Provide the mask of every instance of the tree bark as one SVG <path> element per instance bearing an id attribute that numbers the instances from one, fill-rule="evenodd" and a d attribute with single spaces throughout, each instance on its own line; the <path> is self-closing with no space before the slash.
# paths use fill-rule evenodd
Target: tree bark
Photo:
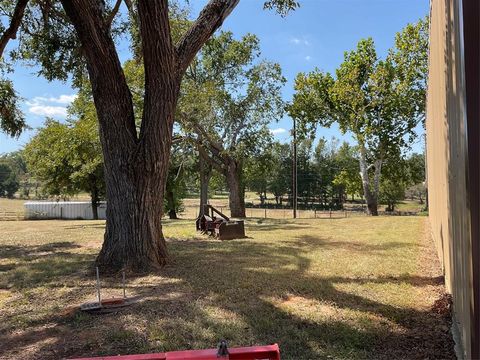
<path id="1" fill-rule="evenodd" d="M 174 194 L 172 190 L 167 190 L 166 192 L 166 196 L 168 211 L 169 219 L 178 219 L 178 218 L 175 207 L 175 201 Z"/>
<path id="2" fill-rule="evenodd" d="M 374 172 L 374 196 L 378 199 L 380 191 L 380 184 L 381 172 L 383 161 L 379 159 L 377 159 L 374 164 L 375 171 Z"/>
<path id="3" fill-rule="evenodd" d="M 368 168 L 366 156 L 366 150 L 364 146 L 360 144 L 359 146 L 360 150 L 360 155 L 359 159 L 360 167 L 360 173 L 364 195 L 365 200 L 367 205 L 367 215 L 378 216 L 378 208 L 377 195 L 371 189 L 370 181 L 368 172 Z"/>
<path id="4" fill-rule="evenodd" d="M 92 182 L 91 199 L 92 213 L 94 221 L 99 219 L 98 215 L 99 195 L 98 186 L 97 188 L 96 183 L 95 178 Z"/>
<path id="5" fill-rule="evenodd" d="M 199 166 L 200 188 L 200 198 L 199 211 L 199 215 L 203 215 L 204 205 L 208 204 L 208 195 L 209 183 L 212 173 L 212 167 L 204 158 L 200 152 L 199 157 Z"/>
<path id="6" fill-rule="evenodd" d="M 241 164 L 233 160 L 229 160 L 225 175 L 226 177 L 227 185 L 229 189 L 229 205 L 232 217 L 239 218 L 246 218 L 244 196 L 244 192 L 243 185 L 241 179 L 242 173 L 242 169 Z"/>

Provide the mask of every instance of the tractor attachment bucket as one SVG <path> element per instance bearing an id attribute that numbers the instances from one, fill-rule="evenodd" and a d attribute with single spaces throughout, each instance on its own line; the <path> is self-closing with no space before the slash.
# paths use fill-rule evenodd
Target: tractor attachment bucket
<path id="1" fill-rule="evenodd" d="M 196 222 L 196 230 L 215 237 L 221 240 L 227 240 L 239 238 L 245 238 L 244 222 L 241 220 L 231 220 L 225 215 L 212 206 L 210 205 L 203 205 L 203 211 L 197 219 Z"/>

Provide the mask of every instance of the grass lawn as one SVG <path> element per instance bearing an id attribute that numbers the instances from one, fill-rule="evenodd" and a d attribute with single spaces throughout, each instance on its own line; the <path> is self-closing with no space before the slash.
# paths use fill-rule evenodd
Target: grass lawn
<path id="1" fill-rule="evenodd" d="M 0 198 L 0 216 L 2 212 L 23 212 L 24 210 L 24 203 L 28 200 L 16 199 L 12 199 Z"/>
<path id="2" fill-rule="evenodd" d="M 214 347 L 219 339 L 226 338 L 232 347 L 279 342 L 283 360 L 344 358 L 353 359 L 454 358 L 448 313 L 433 304 L 444 294 L 443 280 L 432 244 L 426 236 L 426 217 L 357 217 L 348 219 L 249 220 L 247 224 L 248 239 L 221 242 L 196 234 L 193 220 L 165 221 L 164 231 L 168 239 L 172 262 L 158 274 L 128 279 L 127 295 L 141 295 L 142 301 L 116 314 L 94 315 L 64 312 L 65 307 L 95 299 L 94 278 L 91 271 L 92 263 L 101 244 L 104 227 L 103 221 L 20 221 L 0 222 L 0 359 L 56 359 L 66 357 L 151 352 Z M 121 296 L 120 279 L 101 278 L 107 294 Z"/>

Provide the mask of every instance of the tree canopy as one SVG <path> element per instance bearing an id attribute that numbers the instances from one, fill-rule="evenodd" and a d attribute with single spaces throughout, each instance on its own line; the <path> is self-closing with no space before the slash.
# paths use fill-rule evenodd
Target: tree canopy
<path id="1" fill-rule="evenodd" d="M 378 59 L 373 38 L 360 40 L 355 50 L 345 52 L 344 60 L 336 70 L 335 75 L 317 69 L 307 74 L 301 73 L 296 77 L 293 102 L 288 108 L 290 115 L 298 120 L 301 131 L 311 134 L 318 126 L 329 126 L 335 122 L 343 133 L 349 132 L 357 140 L 363 191 L 371 214 L 376 215 L 382 165 L 384 161 L 398 157 L 407 149 L 416 135 L 415 127 L 425 119 L 425 101 L 428 49 L 428 22 L 424 19 L 415 24 L 410 24 L 395 37 L 395 46 L 390 49 L 385 59 Z"/>
<path id="2" fill-rule="evenodd" d="M 259 41 L 255 35 L 247 34 L 240 40 L 235 40 L 231 32 L 223 32 L 206 43 L 198 57 L 187 70 L 182 86 L 177 115 L 177 119 L 183 131 L 197 146 L 204 159 L 226 177 L 230 192 L 230 208 L 234 217 L 245 217 L 245 211 L 243 199 L 244 187 L 242 176 L 244 161 L 253 155 L 259 155 L 263 149 L 269 145 L 272 137 L 267 125 L 282 116 L 284 107 L 281 95 L 281 89 L 285 81 L 279 65 L 260 59 Z"/>
<path id="3" fill-rule="evenodd" d="M 43 187 L 43 192 L 51 196 L 67 197 L 86 191 L 91 197 L 93 214 L 94 218 L 98 218 L 97 207 L 100 200 L 104 198 L 105 188 L 103 169 L 103 161 L 97 127 L 96 117 L 89 117 L 87 113 L 82 113 L 77 121 L 70 121 L 67 125 L 51 119 L 46 120 L 45 126 L 41 128 L 27 145 L 24 152 L 29 169 L 38 180 L 42 181 Z M 78 108 L 78 104 L 74 104 L 73 108 Z"/>

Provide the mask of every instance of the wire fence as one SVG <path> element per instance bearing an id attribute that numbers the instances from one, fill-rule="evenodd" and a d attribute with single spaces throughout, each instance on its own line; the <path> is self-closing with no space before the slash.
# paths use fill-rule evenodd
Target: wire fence
<path id="1" fill-rule="evenodd" d="M 325 210 L 303 209 L 297 210 L 297 219 L 335 219 L 367 216 L 365 209 L 360 208 L 348 209 L 340 210 Z M 248 207 L 246 210 L 246 218 L 259 219 L 257 218 L 272 219 L 293 219 L 293 209 L 285 208 L 272 208 Z M 17 221 L 26 219 L 24 211 L 5 211 L 0 209 L 0 221 Z M 177 214 L 179 218 L 186 219 L 196 219 L 199 214 L 199 206 L 188 205 L 182 211 Z M 379 211 L 379 215 L 398 216 L 412 216 L 422 214 L 422 212 L 414 211 L 395 211 L 393 212 Z M 216 205 L 216 208 L 227 216 L 232 217 L 229 206 Z M 164 214 L 164 218 L 168 218 L 168 214 Z"/>
<path id="2" fill-rule="evenodd" d="M 367 214 L 363 211 L 353 210 L 297 210 L 297 218 L 302 219 L 333 219 L 363 216 Z M 254 208 L 246 208 L 246 218 L 253 218 L 278 219 L 289 219 L 293 218 L 293 210 L 287 208 L 283 209 L 263 208 L 256 207 Z M 186 206 L 183 211 L 179 213 L 179 217 L 192 219 L 198 217 L 199 211 L 199 207 L 195 206 Z M 231 216 L 230 209 L 225 206 L 215 206 L 219 211 L 227 216 Z"/>

